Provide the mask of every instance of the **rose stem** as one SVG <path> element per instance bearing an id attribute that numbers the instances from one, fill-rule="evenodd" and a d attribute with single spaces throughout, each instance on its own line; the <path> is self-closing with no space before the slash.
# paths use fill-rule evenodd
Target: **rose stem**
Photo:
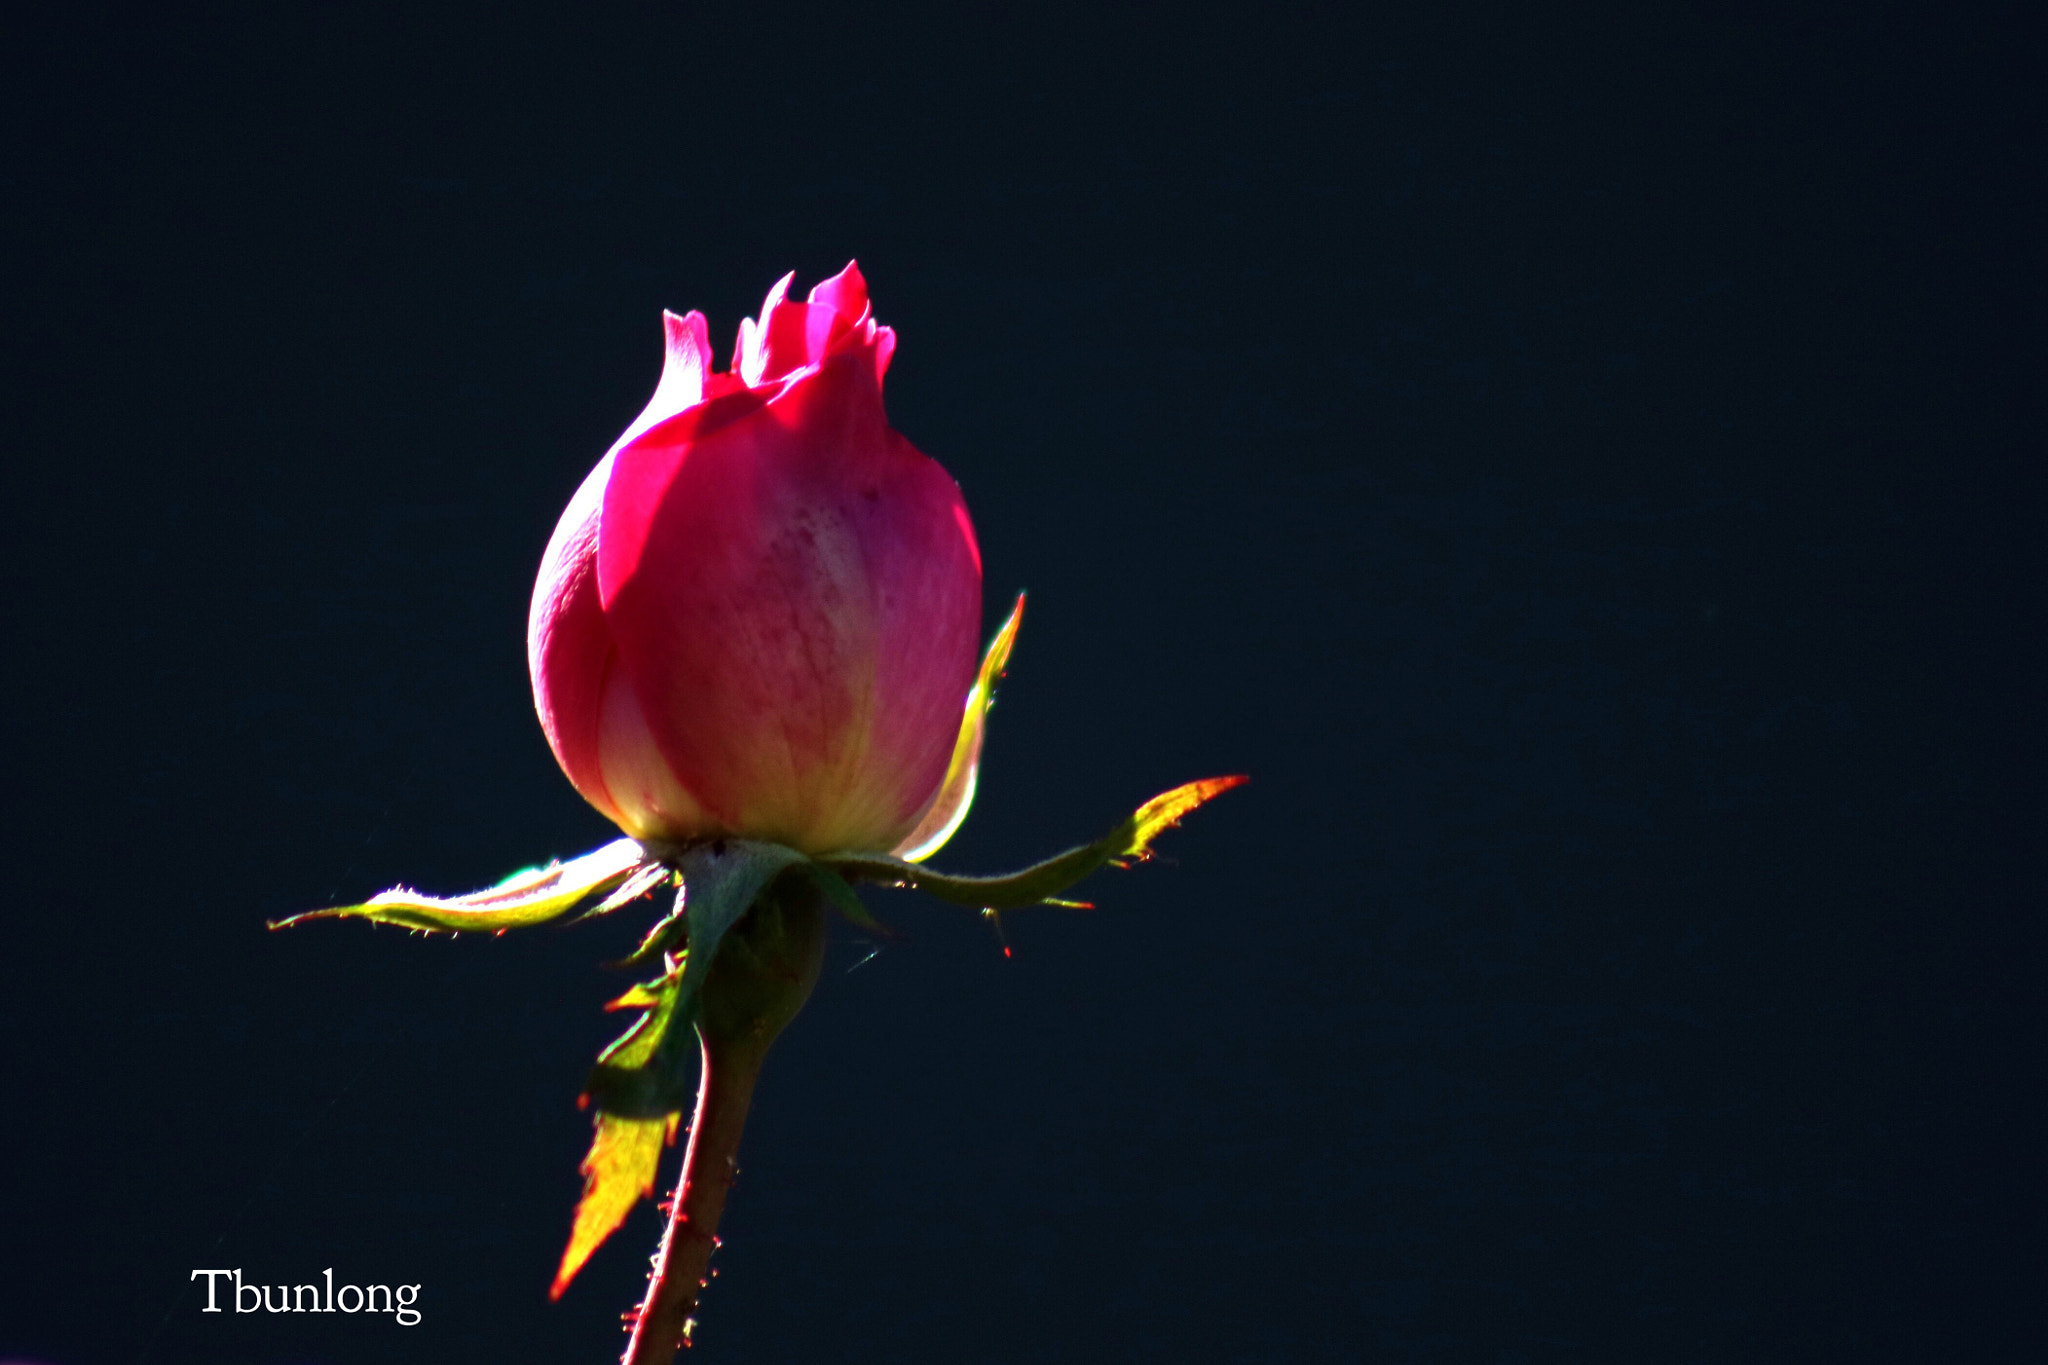
<path id="1" fill-rule="evenodd" d="M 646 1298 L 640 1308 L 624 1360 L 625 1365 L 669 1365 L 687 1337 L 710 1257 L 717 1244 L 716 1231 L 729 1188 L 737 1170 L 737 1150 L 763 1055 L 750 1049 L 716 1046 L 706 1039 L 702 1053 L 702 1080 L 681 1176 Z"/>
<path id="2" fill-rule="evenodd" d="M 814 882 L 787 875 L 775 882 L 721 944 L 702 992 L 696 1026 L 703 1048 L 699 1096 L 679 1182 L 647 1295 L 635 1319 L 623 1365 L 669 1365 L 688 1338 L 727 1194 L 736 1173 L 738 1146 L 765 1054 L 780 1031 L 801 1010 L 821 972 L 826 941 L 826 905 Z"/>

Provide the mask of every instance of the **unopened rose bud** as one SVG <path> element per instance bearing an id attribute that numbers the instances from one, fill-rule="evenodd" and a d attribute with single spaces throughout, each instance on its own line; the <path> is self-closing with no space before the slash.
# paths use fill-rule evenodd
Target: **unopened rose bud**
<path id="1" fill-rule="evenodd" d="M 797 302 L 785 300 L 788 277 L 771 289 L 759 319 L 743 322 L 731 372 L 713 374 L 704 317 L 665 315 L 668 359 L 654 398 L 574 495 L 549 544 L 533 594 L 527 646 L 537 708 L 551 747 L 576 789 L 634 838 L 665 843 L 726 834 L 781 843 L 804 852 L 896 848 L 936 798 L 961 728 L 963 703 L 975 678 L 981 595 L 980 557 L 964 501 L 951 476 L 888 425 L 881 392 L 895 334 L 873 322 L 864 280 L 853 264 Z"/>

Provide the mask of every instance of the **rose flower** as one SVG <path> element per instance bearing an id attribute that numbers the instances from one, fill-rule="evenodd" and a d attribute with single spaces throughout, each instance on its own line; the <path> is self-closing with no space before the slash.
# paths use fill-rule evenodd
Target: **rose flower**
<path id="1" fill-rule="evenodd" d="M 713 373 L 704 317 L 665 315 L 667 361 L 653 399 L 573 496 L 547 548 L 532 598 L 527 649 L 537 708 L 553 753 L 578 791 L 633 838 L 657 845 L 728 834 L 781 843 L 804 852 L 904 849 L 939 796 L 975 672 L 981 601 L 981 561 L 962 494 L 946 471 L 888 425 L 881 394 L 895 334 L 874 322 L 863 277 L 853 263 L 798 302 L 785 299 L 789 276 L 770 290 L 758 320 L 743 320 L 730 373 Z"/>

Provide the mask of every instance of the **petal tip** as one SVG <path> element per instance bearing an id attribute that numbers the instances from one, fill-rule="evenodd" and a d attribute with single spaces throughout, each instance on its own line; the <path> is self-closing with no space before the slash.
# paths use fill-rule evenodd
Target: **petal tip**
<path id="1" fill-rule="evenodd" d="M 868 286 L 856 260 L 850 260 L 841 271 L 817 284 L 809 291 L 808 300 L 814 304 L 831 307 L 848 325 L 857 325 L 868 317 L 871 306 Z"/>

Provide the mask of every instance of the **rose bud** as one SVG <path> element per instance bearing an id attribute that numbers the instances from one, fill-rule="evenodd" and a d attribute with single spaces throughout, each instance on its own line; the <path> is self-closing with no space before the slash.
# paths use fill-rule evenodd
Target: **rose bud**
<path id="1" fill-rule="evenodd" d="M 635 839 L 663 844 L 727 835 L 778 842 L 804 852 L 895 849 L 939 795 L 975 676 L 981 597 L 980 557 L 964 501 L 953 478 L 888 425 L 881 394 L 895 334 L 873 322 L 864 279 L 853 263 L 798 302 L 785 299 L 789 276 L 771 288 L 758 320 L 743 320 L 731 373 L 712 373 L 705 318 L 664 314 L 667 358 L 654 398 L 574 494 L 547 548 L 532 598 L 527 649 L 537 708 L 552 750 L 577 791 Z"/>

